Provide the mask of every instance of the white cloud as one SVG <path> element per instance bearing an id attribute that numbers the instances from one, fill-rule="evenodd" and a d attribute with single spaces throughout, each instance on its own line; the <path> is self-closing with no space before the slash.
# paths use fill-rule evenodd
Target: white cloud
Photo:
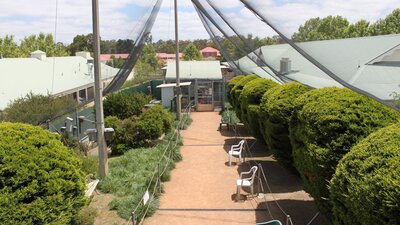
<path id="1" fill-rule="evenodd" d="M 314 17 L 323 17 L 329 15 L 342 15 L 352 23 L 362 18 L 372 22 L 383 17 L 399 6 L 399 0 L 338 0 L 334 1 L 328 0 L 306 0 L 302 1 L 296 0 L 247 0 L 268 17 L 271 21 L 288 34 L 293 32 L 308 19 Z M 0 37 L 10 34 L 14 34 L 17 40 L 21 40 L 23 37 L 41 32 L 54 33 L 56 9 L 54 0 L 37 0 L 33 1 L 19 0 L 2 0 L 0 11 Z M 113 0 L 101 0 L 100 8 L 101 35 L 103 39 L 135 38 L 137 30 L 132 31 L 138 22 L 134 19 L 134 15 L 143 15 L 143 9 L 129 12 L 140 6 L 145 8 L 156 0 L 121 0 L 117 2 Z M 57 40 L 68 43 L 72 41 L 73 37 L 79 34 L 86 34 L 92 32 L 91 1 L 73 0 L 58 0 Z M 226 12 L 227 16 L 243 34 L 250 33 L 261 36 L 274 34 L 250 12 L 244 8 L 239 0 L 213 0 L 217 7 Z M 193 8 L 190 0 L 178 0 L 178 4 L 181 9 L 179 16 L 180 39 L 186 39 L 209 38 L 201 22 Z M 164 0 L 161 11 L 153 28 L 153 40 L 174 38 L 174 26 L 173 22 L 174 16 L 170 10 L 173 6 L 173 0 Z"/>

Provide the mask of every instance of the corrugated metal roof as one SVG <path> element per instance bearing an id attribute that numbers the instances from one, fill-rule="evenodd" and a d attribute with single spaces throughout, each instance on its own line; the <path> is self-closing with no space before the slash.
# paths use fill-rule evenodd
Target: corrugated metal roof
<path id="1" fill-rule="evenodd" d="M 179 68 L 180 75 L 180 79 L 203 79 L 218 80 L 222 79 L 222 74 L 219 61 L 180 61 Z M 176 80 L 176 61 L 169 61 L 167 64 L 166 79 L 171 80 Z"/>
<path id="2" fill-rule="evenodd" d="M 400 75 L 400 60 L 397 55 L 400 44 L 400 34 L 390 35 L 344 39 L 299 43 L 298 45 L 322 64 L 341 78 L 347 82 L 382 99 L 392 99 L 391 93 L 395 91 L 399 93 Z M 331 86 L 342 86 L 335 81 L 301 55 L 288 44 L 281 44 L 261 47 L 261 53 L 265 61 L 276 70 L 280 72 L 280 60 L 288 57 L 291 61 L 291 72 L 285 76 L 289 78 L 316 88 Z M 270 75 L 259 69 L 254 68 L 258 66 L 246 57 L 239 59 L 239 64 L 241 68 L 266 78 L 270 78 Z M 390 58 L 390 65 L 383 62 L 381 66 L 369 64 L 377 59 L 382 60 Z M 248 55 L 254 56 L 254 53 Z"/>
<path id="3" fill-rule="evenodd" d="M 53 57 L 47 58 L 43 61 L 35 58 L 6 58 L 0 59 L 0 76 L 1 80 L 0 93 L 0 109 L 4 108 L 13 100 L 17 98 L 22 97 L 31 92 L 35 94 L 58 94 L 87 85 L 92 85 L 94 82 L 94 75 L 88 71 L 93 68 L 92 67 L 85 58 L 78 56 L 71 56 L 67 57 Z M 101 66 L 102 74 L 102 78 L 106 79 L 114 77 L 119 70 L 102 64 Z"/>

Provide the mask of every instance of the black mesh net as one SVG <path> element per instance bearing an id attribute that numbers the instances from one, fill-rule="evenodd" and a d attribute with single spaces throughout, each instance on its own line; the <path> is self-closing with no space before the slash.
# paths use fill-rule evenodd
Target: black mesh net
<path id="1" fill-rule="evenodd" d="M 162 4 L 162 0 L 158 0 L 156 1 L 152 1 L 153 5 L 150 11 L 144 11 L 143 15 L 135 28 L 137 36 L 135 39 L 134 46 L 127 59 L 120 70 L 119 70 L 117 74 L 107 87 L 103 90 L 103 95 L 119 90 L 122 86 L 132 71 L 134 66 L 136 63 L 144 46 L 147 39 L 149 38 L 150 32 L 153 26 L 158 13 Z"/>
<path id="2" fill-rule="evenodd" d="M 399 111 L 395 106 L 395 98 L 399 96 L 400 90 L 400 35 L 395 33 L 400 33 L 400 9 L 386 9 L 388 16 L 382 15 L 380 21 L 371 15 L 371 5 L 358 5 L 358 10 L 350 8 L 344 3 L 339 7 L 331 1 L 321 1 L 317 2 L 279 1 L 229 0 L 225 1 L 209 0 L 191 0 L 211 37 L 220 49 L 224 57 L 230 64 L 234 68 L 242 73 L 253 73 L 266 78 L 272 79 L 280 83 L 294 80 L 315 88 L 331 86 L 346 87 L 374 99 Z M 352 17 L 347 20 L 341 13 Z M 301 18 L 303 24 L 297 24 Z M 377 1 L 375 7 L 381 5 Z M 369 6 L 368 10 L 361 9 Z"/>

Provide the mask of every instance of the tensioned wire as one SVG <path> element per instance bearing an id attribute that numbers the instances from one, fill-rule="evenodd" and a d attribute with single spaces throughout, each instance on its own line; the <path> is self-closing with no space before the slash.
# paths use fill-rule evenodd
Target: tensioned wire
<path id="1" fill-rule="evenodd" d="M 146 206 L 145 212 L 139 223 L 140 224 L 143 222 L 146 215 L 151 205 L 151 203 L 155 197 L 156 189 L 161 183 L 159 183 L 159 179 L 166 171 L 169 165 L 172 160 L 171 156 L 174 149 L 177 145 L 179 140 L 179 135 L 180 137 L 179 131 L 183 126 L 188 119 L 188 114 L 190 114 L 191 106 L 189 103 L 185 109 L 185 115 L 187 116 L 184 116 L 180 119 L 172 136 L 169 140 L 168 143 L 165 148 L 162 155 L 159 160 L 157 165 L 161 165 L 161 163 L 165 158 L 165 156 L 168 150 L 170 150 L 168 157 L 166 159 L 167 161 L 165 166 L 163 170 L 160 174 L 158 174 L 157 180 L 152 193 L 150 201 L 147 204 L 147 208 Z M 157 170 L 157 166 L 156 166 L 147 186 L 142 196 L 143 196 L 144 196 L 145 192 L 149 190 L 151 185 L 153 182 L 156 175 L 159 171 Z M 141 199 L 132 212 L 132 215 L 136 213 L 138 209 L 144 201 L 143 197 Z M 131 214 L 131 217 L 126 221 L 130 221 L 134 219 Z M 174 139 L 174 145 L 170 148 L 171 144 Z"/>
<path id="2" fill-rule="evenodd" d="M 269 184 L 267 177 L 261 164 L 257 162 L 257 165 L 261 171 L 262 175 L 262 177 L 258 179 L 263 179 L 263 180 L 267 186 L 267 188 L 272 197 L 274 202 L 280 210 L 286 217 L 288 222 L 292 225 L 294 224 L 290 216 L 283 208 L 276 199 Z M 243 138 L 245 141 L 246 148 L 245 149 L 246 153 L 250 155 L 251 158 L 253 158 L 252 152 L 249 150 L 255 145 L 255 141 L 250 147 L 246 139 Z M 272 215 L 268 205 L 268 199 L 267 201 L 265 194 L 263 197 L 268 212 L 272 219 L 274 219 L 273 215 Z M 242 137 L 240 133 L 236 128 L 236 126 L 233 126 L 233 129 L 237 138 Z M 317 218 L 320 213 L 321 212 L 317 212 L 313 218 L 306 224 L 309 225 Z M 244 162 L 248 165 L 251 166 L 251 164 L 248 160 Z M 261 182 L 261 187 L 263 191 L 263 186 Z M 255 199 L 254 199 L 257 203 L 258 204 L 260 203 Z M 229 110 L 228 108 L 228 112 L 229 114 Z"/>

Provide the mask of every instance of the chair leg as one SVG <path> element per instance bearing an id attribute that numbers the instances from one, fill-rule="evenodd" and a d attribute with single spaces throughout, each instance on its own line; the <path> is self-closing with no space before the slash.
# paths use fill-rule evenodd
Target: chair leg
<path id="1" fill-rule="evenodd" d="M 231 159 L 232 155 L 230 153 L 229 155 L 229 166 L 231 166 Z"/>
<path id="2" fill-rule="evenodd" d="M 237 190 L 236 197 L 236 201 L 239 201 L 240 199 L 240 192 L 241 186 L 237 185 Z"/>
<path id="3" fill-rule="evenodd" d="M 254 197 L 254 189 L 253 185 L 250 186 L 251 192 L 252 197 Z"/>

